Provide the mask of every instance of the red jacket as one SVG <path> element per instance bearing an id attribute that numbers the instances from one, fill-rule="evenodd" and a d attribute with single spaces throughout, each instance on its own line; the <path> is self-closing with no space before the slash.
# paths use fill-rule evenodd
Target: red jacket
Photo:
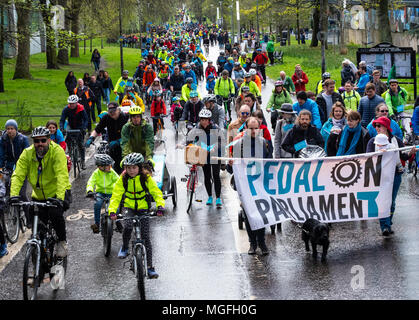
<path id="1" fill-rule="evenodd" d="M 254 62 L 256 62 L 257 65 L 263 65 L 267 63 L 268 62 L 268 58 L 266 54 L 265 53 L 261 53 L 259 54 L 255 57 Z"/>
<path id="2" fill-rule="evenodd" d="M 151 111 L 151 117 L 153 117 L 160 114 L 166 115 L 166 106 L 162 98 L 160 101 L 154 100 L 152 101 L 151 108 L 150 113 Z"/>
<path id="3" fill-rule="evenodd" d="M 143 77 L 143 85 L 146 86 L 150 86 L 153 82 L 156 77 L 156 73 L 148 66 L 148 70 L 144 72 Z M 151 69 L 151 73 L 150 71 Z"/>
<path id="4" fill-rule="evenodd" d="M 213 73 L 215 79 L 217 76 L 216 68 L 213 66 L 211 67 L 207 67 L 205 73 L 206 78 L 208 78 L 209 74 L 212 73 Z"/>
<path id="5" fill-rule="evenodd" d="M 302 71 L 302 75 L 301 78 L 300 78 L 294 73 L 292 76 L 292 80 L 295 86 L 295 92 L 304 91 L 306 91 L 305 84 L 307 84 L 309 80 L 308 79 L 307 75 Z M 300 79 L 301 79 L 302 81 L 301 83 L 297 81 Z"/>

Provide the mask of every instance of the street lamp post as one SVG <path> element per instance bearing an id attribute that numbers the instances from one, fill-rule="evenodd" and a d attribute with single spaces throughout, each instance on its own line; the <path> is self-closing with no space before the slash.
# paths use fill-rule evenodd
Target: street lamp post
<path id="1" fill-rule="evenodd" d="M 122 0 L 119 0 L 119 27 L 120 39 L 119 37 L 120 45 L 120 56 L 121 72 L 121 76 L 124 69 L 123 52 L 122 32 Z"/>
<path id="2" fill-rule="evenodd" d="M 231 9 L 231 33 L 232 43 L 235 41 L 233 41 L 234 39 L 234 17 L 233 19 L 234 13 L 234 0 L 232 0 Z"/>
<path id="3" fill-rule="evenodd" d="M 219 1 L 220 7 L 220 16 L 221 22 L 220 24 L 222 29 L 224 29 L 224 22 L 223 15 L 222 6 L 223 2 L 221 1 Z"/>
<path id="4" fill-rule="evenodd" d="M 257 43 L 258 43 L 260 38 L 259 33 L 259 13 L 258 9 L 259 5 L 259 0 L 257 0 L 257 6 L 256 10 L 257 18 Z"/>

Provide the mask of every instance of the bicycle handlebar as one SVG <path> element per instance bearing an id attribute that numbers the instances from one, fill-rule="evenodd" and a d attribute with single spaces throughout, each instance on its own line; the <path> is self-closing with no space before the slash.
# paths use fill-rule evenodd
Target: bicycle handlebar
<path id="1" fill-rule="evenodd" d="M 120 214 L 117 215 L 117 219 L 115 221 L 131 220 L 138 219 L 142 219 L 146 217 L 158 216 L 154 210 L 144 210 L 144 213 L 138 213 L 143 211 L 141 210 L 139 210 L 134 216 L 130 217 L 125 217 L 124 215 Z"/>
<path id="2" fill-rule="evenodd" d="M 150 118 L 157 120 L 159 119 L 168 117 L 168 114 L 163 115 L 155 116 L 154 116 Z"/>
<path id="3" fill-rule="evenodd" d="M 57 205 L 50 202 L 51 201 L 43 202 L 35 201 L 31 200 L 33 201 L 21 201 L 14 203 L 10 204 L 13 206 L 30 206 L 47 207 L 58 207 Z"/>

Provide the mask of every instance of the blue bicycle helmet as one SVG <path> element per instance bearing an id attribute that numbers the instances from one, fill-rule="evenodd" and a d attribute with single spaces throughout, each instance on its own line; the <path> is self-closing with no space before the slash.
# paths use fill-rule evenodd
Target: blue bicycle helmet
<path id="1" fill-rule="evenodd" d="M 198 92 L 196 90 L 192 90 L 194 91 L 191 91 L 190 96 L 190 98 L 197 97 L 198 97 Z"/>

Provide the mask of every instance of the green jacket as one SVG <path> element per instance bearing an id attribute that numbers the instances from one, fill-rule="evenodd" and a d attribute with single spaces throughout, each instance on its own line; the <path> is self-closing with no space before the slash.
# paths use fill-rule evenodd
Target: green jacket
<path id="1" fill-rule="evenodd" d="M 116 213 L 116 212 L 125 193 L 125 197 L 123 207 L 134 209 L 148 209 L 148 205 L 145 196 L 145 192 L 141 184 L 140 177 L 139 175 L 133 178 L 128 178 L 127 185 L 127 189 L 125 190 L 123 182 L 123 175 L 121 175 L 115 184 L 110 201 L 109 209 L 109 213 Z M 150 194 L 152 195 L 157 207 L 161 206 L 164 207 L 165 203 L 162 192 L 158 187 L 156 182 L 149 176 L 145 182 L 145 186 L 146 186 Z"/>
<path id="2" fill-rule="evenodd" d="M 32 198 L 41 201 L 51 197 L 64 200 L 66 190 L 71 190 L 71 186 L 67 166 L 67 159 L 63 148 L 51 140 L 48 151 L 41 161 L 42 169 L 38 174 L 39 163 L 34 146 L 34 145 L 24 149 L 17 162 L 15 171 L 12 173 L 10 196 L 19 196 L 20 190 L 26 177 L 33 188 Z"/>
<path id="3" fill-rule="evenodd" d="M 121 131 L 121 139 L 122 157 L 134 152 L 140 153 L 144 156 L 145 160 L 151 159 L 153 155 L 154 149 L 154 135 L 152 127 L 144 118 L 139 126 L 134 126 L 131 121 L 127 122 L 123 127 Z"/>
<path id="4" fill-rule="evenodd" d="M 227 78 L 227 80 L 225 80 L 221 77 L 217 79 L 214 88 L 214 93 L 217 95 L 219 95 L 225 98 L 228 98 L 229 94 L 235 94 L 235 87 L 233 82 L 231 78 Z"/>
<path id="5" fill-rule="evenodd" d="M 273 52 L 275 51 L 274 44 L 274 43 L 271 39 L 270 41 L 268 41 L 266 50 L 268 51 L 266 52 Z"/>
<path id="6" fill-rule="evenodd" d="M 189 88 L 187 84 L 184 84 L 182 87 L 182 91 L 181 100 L 188 102 L 190 98 L 190 92 L 194 90 L 195 89 Z M 201 99 L 201 95 L 200 94 L 197 90 L 199 99 Z"/>
<path id="7" fill-rule="evenodd" d="M 275 89 L 273 89 L 272 94 L 268 102 L 266 109 L 270 109 L 272 108 L 275 110 L 280 109 L 283 103 L 288 103 L 293 104 L 290 93 L 285 91 L 285 89 L 281 91 L 281 94 L 275 93 Z"/>
<path id="8" fill-rule="evenodd" d="M 287 76 L 286 75 L 285 80 L 280 79 L 282 78 L 280 77 L 276 80 L 281 80 L 285 83 L 284 84 L 284 88 L 289 92 L 295 92 L 295 86 L 291 78 L 292 77 Z"/>
<path id="9" fill-rule="evenodd" d="M 98 168 L 92 173 L 87 183 L 86 189 L 86 193 L 90 191 L 94 192 L 93 191 L 106 194 L 112 194 L 112 191 L 116 182 L 119 178 L 119 175 L 112 169 L 108 172 L 103 171 Z"/>
<path id="10" fill-rule="evenodd" d="M 254 81 L 250 81 L 249 83 L 243 82 L 241 86 L 239 91 L 239 95 L 241 95 L 241 90 L 243 86 L 248 86 L 251 93 L 252 93 L 256 96 L 255 97 L 261 96 L 261 93 L 257 85 Z"/>
<path id="11" fill-rule="evenodd" d="M 390 89 L 386 91 L 383 95 L 385 100 L 386 105 L 389 107 L 389 116 L 394 115 L 392 114 L 398 113 L 397 111 L 397 107 L 403 105 L 401 106 L 405 106 L 408 98 L 408 92 L 403 88 L 399 87 L 400 89 L 397 95 L 391 95 L 389 91 Z"/>
<path id="12" fill-rule="evenodd" d="M 351 90 L 353 91 L 349 94 L 348 95 L 346 91 L 341 94 L 341 95 L 345 105 L 345 107 L 349 112 L 349 110 L 353 110 L 357 111 L 358 109 L 359 102 L 361 98 L 360 94 L 355 90 Z"/>

